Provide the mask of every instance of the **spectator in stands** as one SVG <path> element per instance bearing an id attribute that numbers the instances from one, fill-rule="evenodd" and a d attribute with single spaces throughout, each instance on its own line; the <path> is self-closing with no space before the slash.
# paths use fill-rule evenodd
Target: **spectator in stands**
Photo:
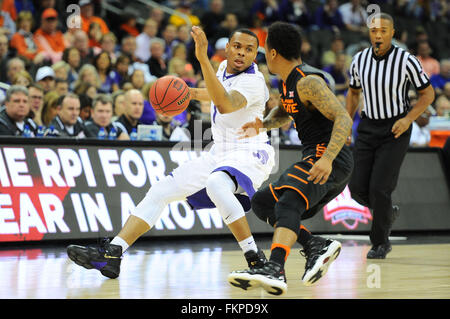
<path id="1" fill-rule="evenodd" d="M 162 37 L 165 42 L 164 58 L 167 62 L 172 56 L 172 50 L 174 46 L 179 42 L 177 41 L 176 40 L 177 30 L 176 26 L 172 25 L 173 24 L 168 24 L 165 28 L 162 33 Z"/>
<path id="2" fill-rule="evenodd" d="M 162 141 L 189 141 L 190 139 L 183 129 L 180 122 L 174 119 L 174 117 L 156 113 L 156 119 L 152 125 L 158 125 L 162 126 Z"/>
<path id="3" fill-rule="evenodd" d="M 89 31 L 89 27 L 92 22 L 99 24 L 103 35 L 109 32 L 109 28 L 103 19 L 94 15 L 94 8 L 93 4 L 91 0 L 80 0 L 79 2 L 81 17 L 81 29 L 87 34 Z"/>
<path id="4" fill-rule="evenodd" d="M 57 114 L 55 118 L 50 122 L 50 126 L 54 127 L 58 133 L 58 137 L 69 137 L 86 138 L 86 129 L 81 118 L 79 117 L 80 113 L 80 101 L 78 96 L 72 93 L 70 93 L 61 96 L 58 100 Z"/>
<path id="5" fill-rule="evenodd" d="M 55 76 L 55 78 L 66 80 L 68 79 L 68 74 L 70 70 L 70 66 L 64 61 L 62 60 L 52 65 L 51 68 L 53 69 Z"/>
<path id="6" fill-rule="evenodd" d="M 229 39 L 224 37 L 217 40 L 215 44 L 215 52 L 213 56 L 212 55 L 211 60 L 220 63 L 226 59 L 226 54 L 225 49 Z"/>
<path id="7" fill-rule="evenodd" d="M 34 83 L 28 87 L 28 97 L 30 106 L 30 110 L 29 117 L 34 120 L 33 121 L 39 125 L 42 125 L 42 113 L 44 102 L 44 91 L 42 87 L 38 84 Z"/>
<path id="8" fill-rule="evenodd" d="M 432 85 L 435 90 L 436 94 L 439 95 L 443 93 L 444 86 L 445 84 L 450 82 L 450 58 L 446 59 L 443 59 L 440 63 L 440 73 L 435 75 L 431 76 L 430 80 Z"/>
<path id="9" fill-rule="evenodd" d="M 63 96 L 69 93 L 69 86 L 68 81 L 60 78 L 56 78 L 55 81 L 55 91 L 61 96 Z"/>
<path id="10" fill-rule="evenodd" d="M 8 65 L 11 60 L 15 55 L 15 51 L 14 49 L 10 50 L 9 46 L 9 42 L 7 36 L 2 34 L 0 34 L 0 82 L 5 82 L 5 83 L 9 82 L 8 75 Z M 5 96 L 1 94 L 3 93 L 3 92 L 0 88 L 0 96 Z M 2 101 L 3 101 L 1 97 L 0 98 L 0 105 Z"/>
<path id="11" fill-rule="evenodd" d="M 146 82 L 145 79 L 144 71 L 143 71 L 139 69 L 135 69 L 132 74 L 130 78 L 132 84 L 134 89 L 141 90 Z"/>
<path id="12" fill-rule="evenodd" d="M 349 85 L 349 77 L 346 65 L 346 55 L 343 53 L 339 53 L 336 55 L 336 59 L 335 63 L 322 69 L 331 74 L 331 75 L 335 81 L 335 94 L 340 96 L 340 94 L 344 95 L 348 89 Z"/>
<path id="13" fill-rule="evenodd" d="M 80 118 L 85 122 L 89 120 L 90 120 L 91 114 L 92 103 L 92 99 L 86 95 L 84 94 L 80 94 L 82 95 L 78 95 L 80 100 Z"/>
<path id="14" fill-rule="evenodd" d="M 196 81 L 193 70 L 192 65 L 186 63 L 186 61 L 178 57 L 174 57 L 169 61 L 168 68 L 168 73 L 172 75 L 174 75 L 183 79 L 189 87 L 195 87 Z"/>
<path id="15" fill-rule="evenodd" d="M 54 71 L 51 67 L 47 66 L 42 66 L 44 67 L 39 68 L 36 74 L 35 79 L 36 83 L 37 83 L 43 87 L 44 91 L 45 94 L 54 89 L 55 85 L 55 75 Z"/>
<path id="16" fill-rule="evenodd" d="M 151 56 L 149 60 L 148 59 L 148 64 L 151 74 L 158 78 L 166 75 L 168 71 L 166 62 L 164 58 L 165 45 L 165 41 L 161 39 L 157 38 L 152 41 L 150 47 Z"/>
<path id="17" fill-rule="evenodd" d="M 129 140 L 129 137 L 127 133 L 125 128 L 121 124 L 116 122 L 112 122 L 113 111 L 112 100 L 109 95 L 100 94 L 93 100 L 91 114 L 91 119 L 85 122 L 86 132 L 86 136 L 90 138 L 99 138 L 99 132 L 102 127 L 105 132 L 107 137 L 113 138 L 111 132 L 115 132 L 115 135 L 118 140 Z"/>
<path id="18" fill-rule="evenodd" d="M 123 114 L 115 121 L 121 123 L 126 129 L 129 136 L 134 128 L 137 133 L 137 127 L 140 123 L 139 121 L 143 113 L 144 105 L 144 97 L 140 90 L 133 89 L 128 91 L 124 95 L 124 100 L 125 106 Z"/>
<path id="19" fill-rule="evenodd" d="M 280 15 L 282 20 L 290 23 L 298 25 L 304 29 L 308 29 L 313 22 L 313 18 L 312 14 L 309 10 L 304 0 L 282 0 L 280 4 L 279 9 Z"/>
<path id="20" fill-rule="evenodd" d="M 125 12 L 122 17 L 123 21 L 119 28 L 119 33 L 118 35 L 119 39 L 126 35 L 137 37 L 140 33 L 137 27 L 137 19 L 134 13 L 131 13 Z"/>
<path id="21" fill-rule="evenodd" d="M 276 0 L 255 0 L 252 7 L 250 11 L 250 17 L 257 15 L 264 21 L 264 25 L 269 25 L 273 22 L 278 21 L 284 19 L 280 11 L 280 6 Z"/>
<path id="22" fill-rule="evenodd" d="M 152 40 L 157 37 L 158 31 L 158 24 L 155 20 L 151 19 L 147 19 L 144 24 L 142 32 L 136 37 L 136 50 L 135 54 L 138 59 L 142 62 L 147 62 L 151 56 L 150 49 L 150 45 Z"/>
<path id="23" fill-rule="evenodd" d="M 256 36 L 258 40 L 260 48 L 264 48 L 266 39 L 267 37 L 267 28 L 268 27 L 264 26 L 263 21 L 258 15 L 254 15 L 252 21 L 252 23 L 249 28 Z"/>
<path id="24" fill-rule="evenodd" d="M 86 64 L 81 67 L 81 68 L 78 74 L 79 75 L 77 80 L 74 84 L 74 88 L 77 88 L 81 83 L 91 85 L 98 89 L 100 88 L 102 83 L 101 82 L 99 75 L 96 68 L 92 65 L 90 64 Z"/>
<path id="25" fill-rule="evenodd" d="M 100 41 L 100 49 L 103 51 L 109 52 L 108 53 L 111 59 L 111 63 L 114 64 L 116 63 L 117 57 L 116 51 L 117 39 L 114 33 L 110 32 L 103 35 Z"/>
<path id="26" fill-rule="evenodd" d="M 15 18 L 12 17 L 10 12 L 9 12 L 3 7 L 4 1 L 0 0 L 0 34 L 6 35 L 10 40 L 12 36 L 16 31 L 16 29 Z"/>
<path id="27" fill-rule="evenodd" d="M 45 53 L 39 52 L 34 40 L 33 35 L 31 31 L 33 23 L 33 19 L 32 15 L 30 11 L 23 11 L 19 13 L 17 21 L 17 27 L 18 31 L 12 36 L 11 41 L 11 46 L 17 50 L 17 54 L 29 60 L 36 64 L 40 64 L 45 58 Z"/>
<path id="28" fill-rule="evenodd" d="M 189 20 L 191 25 L 196 26 L 200 25 L 200 20 L 197 16 L 192 13 L 192 10 L 190 2 L 185 0 L 181 0 L 175 10 L 175 11 L 180 13 L 188 17 Z M 174 27 L 178 27 L 187 23 L 183 17 L 182 17 L 178 14 L 175 13 L 170 16 L 169 20 L 169 24 L 176 26 Z"/>
<path id="29" fill-rule="evenodd" d="M 186 25 L 182 25 L 178 27 L 177 32 L 176 40 L 178 43 L 182 43 L 186 45 L 188 45 L 192 42 L 193 44 L 193 41 L 190 35 L 191 29 Z"/>
<path id="30" fill-rule="evenodd" d="M 328 29 L 334 31 L 332 32 L 337 32 L 345 27 L 341 13 L 338 9 L 339 5 L 338 0 L 326 0 L 326 2 L 316 10 L 314 18 L 314 24 L 320 29 Z"/>
<path id="31" fill-rule="evenodd" d="M 444 86 L 443 94 L 442 94 L 436 99 L 435 104 L 436 111 L 438 116 L 450 117 L 450 82 L 447 82 Z"/>
<path id="32" fill-rule="evenodd" d="M 352 0 L 339 6 L 339 10 L 342 16 L 342 19 L 347 30 L 356 32 L 367 33 L 368 27 L 367 29 L 366 21 L 368 16 L 367 13 L 361 4 L 361 0 Z"/>
<path id="33" fill-rule="evenodd" d="M 63 33 L 57 29 L 58 21 L 58 14 L 56 10 L 52 8 L 48 8 L 42 13 L 41 22 L 40 28 L 34 33 L 34 42 L 36 43 L 38 52 L 45 52 L 47 58 L 53 62 L 51 63 L 55 63 L 61 60 L 63 52 L 66 46 L 66 45 Z"/>
<path id="34" fill-rule="evenodd" d="M 115 65 L 113 69 L 113 71 L 115 74 L 115 76 L 118 80 L 119 84 L 119 88 L 121 88 L 124 83 L 130 81 L 130 77 L 128 74 L 128 72 L 130 64 L 130 59 L 128 55 L 120 55 L 117 59 Z"/>
<path id="35" fill-rule="evenodd" d="M 6 66 L 7 72 L 6 83 L 11 84 L 14 78 L 14 75 L 19 72 L 25 70 L 25 64 L 23 60 L 21 58 L 17 57 L 12 57 L 14 58 L 9 59 Z"/>
<path id="36" fill-rule="evenodd" d="M 111 93 L 119 89 L 119 79 L 113 71 L 112 73 L 112 66 L 111 59 L 107 51 L 103 51 L 95 57 L 94 64 L 97 70 L 98 74 L 100 78 L 101 85 L 98 90 L 103 93 Z"/>
<path id="37" fill-rule="evenodd" d="M 204 13 L 201 18 L 201 23 L 206 36 L 209 39 L 213 39 L 218 31 L 221 25 L 225 18 L 225 14 L 223 10 L 224 5 L 223 0 L 211 0 L 209 10 Z"/>
<path id="38" fill-rule="evenodd" d="M 344 53 L 345 45 L 343 39 L 340 37 L 335 37 L 331 43 L 330 49 L 323 52 L 321 59 L 321 63 L 323 67 L 324 67 L 335 64 L 337 55 L 343 53 Z M 345 55 L 345 66 L 349 68 L 352 58 L 352 57 L 348 55 Z"/>
<path id="39" fill-rule="evenodd" d="M 168 18 L 162 9 L 158 8 L 159 7 L 154 7 L 153 9 L 152 7 L 149 17 L 149 19 L 151 19 L 157 22 L 158 30 L 157 36 L 160 37 L 161 37 L 161 33 L 163 29 L 164 29 L 168 22 Z"/>
<path id="40" fill-rule="evenodd" d="M 224 37 L 229 38 L 229 37 L 233 31 L 237 29 L 239 26 L 239 21 L 237 15 L 234 13 L 229 12 L 225 15 L 225 19 L 221 24 L 221 26 L 218 31 L 215 38 L 216 39 Z"/>
<path id="41" fill-rule="evenodd" d="M 60 96 L 55 90 L 49 92 L 44 95 L 44 104 L 43 109 L 41 115 L 42 122 L 44 126 L 48 127 L 49 126 L 51 121 L 55 118 L 58 113 L 58 100 Z"/>
<path id="42" fill-rule="evenodd" d="M 93 49 L 94 53 L 94 55 L 97 55 L 100 50 L 100 42 L 103 35 L 101 29 L 100 25 L 94 22 L 90 24 L 88 34 L 89 43 L 89 47 Z"/>
<path id="43" fill-rule="evenodd" d="M 12 83 L 12 85 L 19 85 L 28 88 L 29 85 L 33 83 L 33 80 L 31 76 L 26 70 L 23 70 L 15 74 Z"/>
<path id="44" fill-rule="evenodd" d="M 428 147 L 431 137 L 430 131 L 429 130 L 428 125 L 430 121 L 430 117 L 436 112 L 430 105 L 412 124 L 412 129 L 410 141 L 410 147 Z M 417 101 L 417 97 L 414 99 L 410 99 L 411 106 L 414 106 Z"/>
<path id="45" fill-rule="evenodd" d="M 68 64 L 69 65 L 69 69 L 67 78 L 69 85 L 70 90 L 72 91 L 74 87 L 73 88 L 73 84 L 78 78 L 78 70 L 80 66 L 80 53 L 78 49 L 74 47 L 68 47 L 70 48 L 66 48 L 63 54 L 62 60 Z"/>
<path id="46" fill-rule="evenodd" d="M 5 108 L 0 113 L 0 135 L 17 136 L 24 136 L 24 132 L 27 127 L 30 131 L 30 136 L 36 136 L 37 128 L 38 127 L 34 121 L 30 118 L 28 116 L 30 110 L 30 106 L 28 98 L 28 90 L 22 86 L 11 86 L 7 91 L 6 95 Z"/>
<path id="47" fill-rule="evenodd" d="M 430 46 L 428 42 L 427 41 L 423 41 L 418 44 L 417 51 L 417 58 L 420 62 L 421 63 L 426 74 L 430 77 L 432 77 L 432 76 L 440 73 L 440 67 L 439 63 L 436 59 L 431 56 L 432 51 Z"/>
<path id="48" fill-rule="evenodd" d="M 113 121 L 116 121 L 119 117 L 125 113 L 125 92 L 122 90 L 117 90 L 112 94 L 113 112 Z"/>
<path id="49" fill-rule="evenodd" d="M 95 56 L 93 48 L 89 48 L 89 39 L 87 33 L 81 30 L 76 30 L 73 34 L 73 47 L 74 47 L 79 50 L 80 56 L 80 65 L 91 64 L 93 61 L 94 56 Z"/>

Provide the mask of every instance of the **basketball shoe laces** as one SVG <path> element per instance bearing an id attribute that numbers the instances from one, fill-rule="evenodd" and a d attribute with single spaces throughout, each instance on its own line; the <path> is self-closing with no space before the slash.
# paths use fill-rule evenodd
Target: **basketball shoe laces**
<path id="1" fill-rule="evenodd" d="M 309 269 L 312 268 L 317 259 L 321 254 L 322 253 L 325 242 L 323 239 L 319 238 L 313 238 L 315 237 L 311 238 L 307 244 L 304 248 L 305 249 L 300 250 L 300 254 L 306 258 L 306 262 L 305 269 Z"/>

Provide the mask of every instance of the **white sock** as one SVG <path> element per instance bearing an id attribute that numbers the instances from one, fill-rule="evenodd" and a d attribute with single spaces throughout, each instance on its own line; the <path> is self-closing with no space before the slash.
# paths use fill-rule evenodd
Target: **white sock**
<path id="1" fill-rule="evenodd" d="M 125 240 L 124 241 L 121 237 L 115 236 L 117 237 L 114 237 L 110 244 L 117 245 L 122 247 L 122 253 L 124 253 L 129 247 L 129 246 Z"/>
<path id="2" fill-rule="evenodd" d="M 251 250 L 257 252 L 257 246 L 253 236 L 251 236 L 247 238 L 239 242 L 238 241 L 239 245 L 243 251 L 245 253 Z"/>

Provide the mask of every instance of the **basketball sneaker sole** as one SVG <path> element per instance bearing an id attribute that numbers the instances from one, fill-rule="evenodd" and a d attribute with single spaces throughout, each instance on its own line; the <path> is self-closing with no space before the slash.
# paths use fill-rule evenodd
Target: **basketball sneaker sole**
<path id="1" fill-rule="evenodd" d="M 118 272 L 107 264 L 107 262 L 94 262 L 93 261 L 94 265 L 92 264 L 86 247 L 74 245 L 70 245 L 67 249 L 67 253 L 69 258 L 78 265 L 83 267 L 87 269 L 97 269 L 106 277 L 113 279 L 117 278 L 120 274 Z"/>
<path id="2" fill-rule="evenodd" d="M 251 274 L 244 272 L 233 272 L 228 275 L 228 282 L 233 286 L 247 291 L 256 288 L 261 287 L 265 290 L 270 294 L 275 295 L 281 295 L 287 292 L 287 283 L 276 279 L 272 279 L 260 274 Z"/>
<path id="3" fill-rule="evenodd" d="M 319 257 L 313 267 L 308 271 L 304 275 L 302 279 L 303 285 L 310 286 L 314 284 L 327 273 L 329 267 L 334 260 L 339 256 L 342 246 L 340 242 L 333 240 L 331 244 L 330 244 L 324 254 Z"/>

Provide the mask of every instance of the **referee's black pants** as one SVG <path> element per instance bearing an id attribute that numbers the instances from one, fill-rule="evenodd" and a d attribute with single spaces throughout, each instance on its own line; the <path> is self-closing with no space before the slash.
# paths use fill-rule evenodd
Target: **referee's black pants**
<path id="1" fill-rule="evenodd" d="M 406 114 L 401 115 L 394 118 L 382 120 L 372 120 L 368 118 L 363 114 L 357 130 L 358 135 L 356 139 L 353 152 L 354 156 L 354 170 L 349 185 L 352 196 L 357 202 L 372 209 L 373 215 L 373 219 L 370 234 L 370 239 L 373 246 L 388 243 L 388 239 L 393 221 L 393 212 L 391 195 L 397 184 L 401 165 L 406 154 L 409 145 L 412 128 L 412 126 L 399 137 L 395 139 L 394 135 L 391 131 L 395 121 L 405 116 Z"/>

